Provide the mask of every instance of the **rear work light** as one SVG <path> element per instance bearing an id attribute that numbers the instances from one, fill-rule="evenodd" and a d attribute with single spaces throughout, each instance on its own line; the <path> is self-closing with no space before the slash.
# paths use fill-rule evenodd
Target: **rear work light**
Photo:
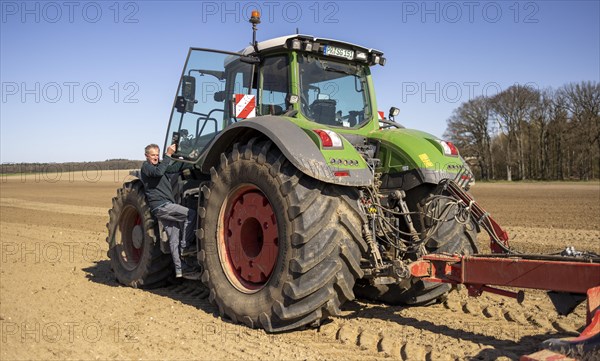
<path id="1" fill-rule="evenodd" d="M 458 150 L 455 145 L 451 142 L 442 140 L 438 140 L 442 147 L 445 155 L 450 156 L 458 156 L 459 154 Z"/>
<path id="2" fill-rule="evenodd" d="M 323 148 L 343 148 L 342 138 L 336 133 L 330 130 L 322 129 L 313 130 L 320 138 Z"/>

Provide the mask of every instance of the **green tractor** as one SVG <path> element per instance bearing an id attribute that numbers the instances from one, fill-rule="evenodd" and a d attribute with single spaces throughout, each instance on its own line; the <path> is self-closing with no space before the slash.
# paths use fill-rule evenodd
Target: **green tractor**
<path id="1" fill-rule="evenodd" d="M 239 53 L 196 48 L 190 48 L 172 108 L 164 149 L 175 142 L 178 150 L 172 157 L 180 164 L 180 171 L 172 176 L 178 202 L 198 210 L 197 252 L 186 260 L 202 269 L 202 282 L 210 291 L 209 297 L 223 317 L 274 333 L 318 324 L 329 316 L 338 315 L 343 302 L 359 297 L 395 304 L 425 305 L 443 299 L 451 285 L 426 282 L 411 276 L 406 265 L 429 253 L 474 254 L 478 225 L 469 208 L 449 191 L 452 185 L 465 193 L 474 178 L 453 144 L 421 131 L 405 129 L 393 120 L 398 110 L 392 107 L 388 119 L 381 118 L 369 67 L 385 65 L 383 52 L 340 41 L 297 34 L 253 43 Z M 141 181 L 133 179 L 117 191 L 108 225 L 109 257 L 118 282 L 135 287 L 157 287 L 165 284 L 174 274 L 169 248 L 146 202 Z M 253 15 L 254 30 L 260 19 Z"/>

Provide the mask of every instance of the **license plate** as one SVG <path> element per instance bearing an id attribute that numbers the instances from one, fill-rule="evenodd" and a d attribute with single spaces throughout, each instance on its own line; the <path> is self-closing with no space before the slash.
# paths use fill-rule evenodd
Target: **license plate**
<path id="1" fill-rule="evenodd" d="M 353 50 L 345 49 L 328 45 L 329 46 L 325 46 L 324 50 L 324 54 L 328 56 L 334 56 L 344 58 L 349 60 L 353 60 L 354 58 L 354 52 Z"/>

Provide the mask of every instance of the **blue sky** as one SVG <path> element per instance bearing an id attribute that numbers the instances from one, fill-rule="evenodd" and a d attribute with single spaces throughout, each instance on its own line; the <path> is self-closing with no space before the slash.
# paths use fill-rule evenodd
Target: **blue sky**
<path id="1" fill-rule="evenodd" d="M 246 46 L 251 41 L 251 27 L 247 20 L 250 11 L 257 7 L 263 12 L 258 34 L 259 40 L 300 32 L 320 37 L 334 38 L 382 50 L 387 58 L 386 66 L 373 68 L 379 108 L 385 110 L 394 105 L 402 109 L 397 121 L 410 128 L 417 128 L 441 137 L 446 127 L 446 121 L 454 109 L 471 97 L 486 94 L 491 95 L 514 84 L 531 84 L 539 88 L 558 87 L 569 82 L 600 81 L 600 1 L 269 1 L 265 2 L 211 1 L 52 1 L 0 1 L 0 81 L 2 87 L 0 137 L 0 162 L 43 162 L 94 161 L 115 158 L 143 159 L 143 147 L 149 143 L 163 144 L 171 106 L 187 51 L 190 46 L 236 51 Z"/>

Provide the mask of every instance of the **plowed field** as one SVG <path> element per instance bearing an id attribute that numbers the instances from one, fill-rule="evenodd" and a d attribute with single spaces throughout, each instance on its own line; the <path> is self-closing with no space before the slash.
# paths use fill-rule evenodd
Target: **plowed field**
<path id="1" fill-rule="evenodd" d="M 251 360 L 266 359 L 304 360 L 337 359 L 354 360 L 399 359 L 410 360 L 517 359 L 519 355 L 536 351 L 540 342 L 548 338 L 575 335 L 585 323 L 585 306 L 580 306 L 569 316 L 559 316 L 543 291 L 528 291 L 522 305 L 511 299 L 489 294 L 470 299 L 464 289 L 452 292 L 446 302 L 428 307 L 392 307 L 358 300 L 345 304 L 343 317 L 334 318 L 319 328 L 274 335 L 231 323 L 219 317 L 217 308 L 208 302 L 204 288 L 189 280 L 180 285 L 146 291 L 121 286 L 114 280 L 106 253 L 106 224 L 111 201 L 126 172 L 119 173 L 50 175 L 0 178 L 0 228 L 1 248 L 0 271 L 0 358 L 4 360 L 127 359 L 199 359 L 214 360 L 237 359 Z M 600 253 L 600 183 L 486 184 L 478 183 L 471 190 L 477 200 L 508 230 L 515 248 L 528 253 L 555 252 L 569 246 Z M 481 248 L 486 250 L 486 236 L 480 235 Z"/>

